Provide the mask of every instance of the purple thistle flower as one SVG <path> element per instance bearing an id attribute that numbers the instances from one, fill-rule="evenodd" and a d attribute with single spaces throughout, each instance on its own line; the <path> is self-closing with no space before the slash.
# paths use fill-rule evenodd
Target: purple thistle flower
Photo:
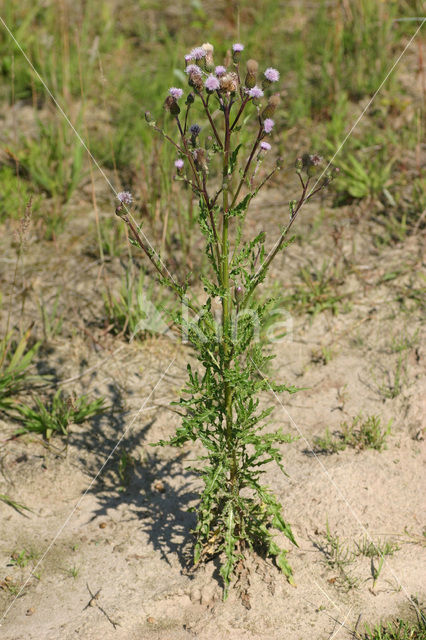
<path id="1" fill-rule="evenodd" d="M 194 124 L 190 126 L 189 130 L 191 134 L 195 136 L 199 135 L 201 128 L 198 124 Z"/>
<path id="2" fill-rule="evenodd" d="M 179 88 L 173 87 L 172 86 L 169 90 L 169 94 L 176 100 L 177 100 L 182 97 L 183 93 L 183 90 Z"/>
<path id="3" fill-rule="evenodd" d="M 260 148 L 265 151 L 269 151 L 271 149 L 271 145 L 267 142 L 266 141 L 262 141 L 260 144 Z"/>
<path id="4" fill-rule="evenodd" d="M 220 85 L 219 81 L 215 75 L 210 74 L 207 78 L 205 82 L 205 86 L 207 90 L 212 92 L 219 89 Z"/>
<path id="5" fill-rule="evenodd" d="M 321 164 L 323 160 L 323 158 L 317 154 L 314 154 L 309 156 L 310 161 L 313 166 L 317 166 Z"/>
<path id="6" fill-rule="evenodd" d="M 264 122 L 264 129 L 265 133 L 270 133 L 272 130 L 275 124 L 273 119 L 269 118 L 266 118 Z"/>
<path id="7" fill-rule="evenodd" d="M 206 56 L 206 52 L 204 48 L 202 47 L 197 47 L 193 49 L 192 49 L 190 53 L 191 57 L 196 60 L 200 60 Z"/>
<path id="8" fill-rule="evenodd" d="M 179 170 L 181 170 L 184 166 L 184 161 L 180 158 L 174 162 L 175 167 Z"/>
<path id="9" fill-rule="evenodd" d="M 250 98 L 262 98 L 264 95 L 264 91 L 263 93 L 262 89 L 257 86 L 254 86 L 254 87 L 248 90 L 247 92 Z"/>
<path id="10" fill-rule="evenodd" d="M 117 198 L 120 202 L 121 203 L 127 205 L 132 203 L 133 199 L 132 195 L 130 192 L 124 191 L 117 194 Z"/>
<path id="11" fill-rule="evenodd" d="M 240 43 L 236 43 L 232 45 L 232 48 L 234 52 L 240 52 L 244 50 L 244 45 Z"/>
<path id="12" fill-rule="evenodd" d="M 187 63 L 191 61 L 192 59 L 193 61 L 193 58 L 191 54 L 186 54 L 184 58 Z"/>
<path id="13" fill-rule="evenodd" d="M 188 74 L 195 74 L 200 76 L 202 75 L 202 71 L 200 67 L 194 64 L 191 64 L 186 67 L 185 72 Z"/>
<path id="14" fill-rule="evenodd" d="M 279 71 L 273 68 L 267 68 L 264 73 L 265 78 L 270 82 L 277 82 L 279 79 L 280 75 Z"/>
<path id="15" fill-rule="evenodd" d="M 216 66 L 215 71 L 216 76 L 220 77 L 226 74 L 226 69 L 224 66 L 220 65 L 218 66 Z"/>

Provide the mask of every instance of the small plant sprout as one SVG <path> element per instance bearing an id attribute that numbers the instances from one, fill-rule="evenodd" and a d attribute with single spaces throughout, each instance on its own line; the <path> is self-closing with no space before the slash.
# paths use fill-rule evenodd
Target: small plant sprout
<path id="1" fill-rule="evenodd" d="M 74 565 L 72 567 L 68 568 L 66 572 L 68 576 L 73 578 L 75 579 L 78 577 L 79 573 L 79 568 Z"/>
<path id="2" fill-rule="evenodd" d="M 199 362 L 197 366 L 188 363 L 188 381 L 178 403 L 183 416 L 182 424 L 171 438 L 158 444 L 182 447 L 185 443 L 198 440 L 205 447 L 200 474 L 205 484 L 196 510 L 195 543 L 195 565 L 216 555 L 220 558 L 225 598 L 232 579 L 250 550 L 273 558 L 288 580 L 292 582 L 292 570 L 287 559 L 287 550 L 277 543 L 274 532 L 279 532 L 296 544 L 290 525 L 283 516 L 280 502 L 267 486 L 260 484 L 265 465 L 274 461 L 284 473 L 282 445 L 294 439 L 280 431 L 262 432 L 264 419 L 271 414 L 272 408 L 260 408 L 259 393 L 265 391 L 295 393 L 298 389 L 290 384 L 273 382 L 266 371 L 270 357 L 263 353 L 257 329 L 265 324 L 265 303 L 255 298 L 275 257 L 292 242 L 290 231 L 304 204 L 327 185 L 337 175 L 334 167 L 322 168 L 324 164 L 318 155 L 306 154 L 297 159 L 295 170 L 301 189 L 300 195 L 289 203 L 289 215 L 276 219 L 276 235 L 267 239 L 264 231 L 248 239 L 246 220 L 251 202 L 279 170 L 279 163 L 262 175 L 258 165 L 259 154 L 270 153 L 272 137 L 279 128 L 279 71 L 269 68 L 258 78 L 259 64 L 253 59 L 243 66 L 244 45 L 236 42 L 226 63 L 215 65 L 213 47 L 207 43 L 192 50 L 185 58 L 185 71 L 189 86 L 186 98 L 172 88 L 165 100 L 166 126 L 160 127 L 151 113 L 146 113 L 147 124 L 168 142 L 175 157 L 176 179 L 191 189 L 199 208 L 198 220 L 209 264 L 202 277 L 204 303 L 200 304 L 194 291 L 189 289 L 188 281 L 177 282 L 144 238 L 140 228 L 123 205 L 122 197 L 116 212 L 128 226 L 132 243 L 138 246 L 151 262 L 162 284 L 176 294 L 181 306 L 173 315 L 174 324 L 180 327 L 183 339 L 193 347 Z M 249 142 L 244 147 L 239 132 L 246 128 Z M 193 113 L 197 115 L 197 123 L 189 120 Z"/>

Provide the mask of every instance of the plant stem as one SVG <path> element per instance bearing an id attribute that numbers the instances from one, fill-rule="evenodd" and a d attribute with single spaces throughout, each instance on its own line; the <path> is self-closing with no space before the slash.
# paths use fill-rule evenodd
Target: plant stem
<path id="1" fill-rule="evenodd" d="M 230 209 L 232 209 L 236 203 L 238 197 L 245 180 L 248 172 L 255 153 L 263 134 L 262 124 L 260 123 L 259 131 L 248 160 L 245 167 L 244 171 L 232 201 Z"/>
<path id="2" fill-rule="evenodd" d="M 224 109 L 225 119 L 225 141 L 223 167 L 223 216 L 222 239 L 222 287 L 223 291 L 222 306 L 223 354 L 222 371 L 224 386 L 225 416 L 226 424 L 226 437 L 228 453 L 232 453 L 232 459 L 230 473 L 230 479 L 231 491 L 234 493 L 236 489 L 237 467 L 236 462 L 235 451 L 232 446 L 232 431 L 233 421 L 232 402 L 233 398 L 232 393 L 232 389 L 226 375 L 232 358 L 232 351 L 229 344 L 230 334 L 231 302 L 231 297 L 229 277 L 229 176 L 230 134 L 229 115 L 230 107 L 228 104 Z"/>
<path id="3" fill-rule="evenodd" d="M 236 116 L 232 125 L 231 126 L 231 131 L 233 130 L 237 123 L 249 99 L 247 97 L 242 100 L 240 108 Z"/>
<path id="4" fill-rule="evenodd" d="M 200 97 L 202 102 L 208 118 L 216 139 L 220 148 L 223 149 L 223 145 L 218 133 L 216 127 L 212 118 L 207 104 L 201 92 L 197 93 Z"/>
<path id="5" fill-rule="evenodd" d="M 220 267 L 220 260 L 219 243 L 211 204 L 207 189 L 205 177 L 205 173 L 203 172 L 202 182 L 200 182 L 199 174 L 196 168 L 193 156 L 190 150 L 178 116 L 176 116 L 176 120 L 177 124 L 185 151 L 185 155 L 187 156 L 190 163 L 197 186 L 198 191 L 202 195 L 209 214 L 215 242 L 214 243 L 216 252 L 216 256 L 218 261 L 217 266 L 219 270 Z"/>

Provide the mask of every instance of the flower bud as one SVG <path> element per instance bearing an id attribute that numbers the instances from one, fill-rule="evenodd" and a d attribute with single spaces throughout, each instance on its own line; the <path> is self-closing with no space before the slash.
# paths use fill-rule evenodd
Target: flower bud
<path id="1" fill-rule="evenodd" d="M 321 181 L 321 187 L 324 187 L 331 183 L 336 176 L 338 175 L 339 171 L 340 171 L 338 167 L 332 167 L 327 170 L 327 171 Z"/>
<path id="2" fill-rule="evenodd" d="M 145 119 L 147 123 L 151 126 L 155 126 L 155 121 L 150 111 L 146 111 L 145 114 Z"/>
<path id="3" fill-rule="evenodd" d="M 213 45 L 209 43 L 203 43 L 202 47 L 206 53 L 204 60 L 205 67 L 207 71 L 211 71 L 214 67 L 213 53 L 214 49 Z"/>
<path id="4" fill-rule="evenodd" d="M 234 293 L 237 304 L 238 303 L 242 301 L 244 296 L 244 291 L 242 287 L 241 286 L 237 286 L 234 290 Z"/>
<path id="5" fill-rule="evenodd" d="M 321 165 L 323 161 L 323 158 L 317 154 L 311 154 L 305 153 L 302 157 L 303 167 L 305 170 L 308 177 L 312 177 L 318 174 L 321 169 Z"/>
<path id="6" fill-rule="evenodd" d="M 190 126 L 189 131 L 191 134 L 191 143 L 194 148 L 197 144 L 196 139 L 199 134 L 201 130 L 201 128 L 198 124 L 194 124 Z"/>
<path id="7" fill-rule="evenodd" d="M 280 98 L 279 94 L 274 94 L 269 98 L 267 106 L 265 108 L 262 113 L 262 118 L 264 119 L 271 118 L 274 113 L 280 102 Z"/>
<path id="8" fill-rule="evenodd" d="M 196 72 L 191 72 L 189 75 L 189 85 L 194 88 L 198 92 L 203 90 L 203 80 L 202 75 Z"/>
<path id="9" fill-rule="evenodd" d="M 301 172 L 301 171 L 303 168 L 303 161 L 302 157 L 298 157 L 296 160 L 295 164 L 296 172 Z"/>
<path id="10" fill-rule="evenodd" d="M 202 148 L 198 148 L 193 151 L 193 155 L 195 162 L 196 169 L 203 172 L 204 173 L 208 171 L 207 159 L 207 155 L 205 150 Z"/>
<path id="11" fill-rule="evenodd" d="M 247 60 L 247 74 L 245 80 L 245 86 L 249 89 L 253 88 L 256 84 L 256 81 L 258 69 L 258 62 L 252 59 Z"/>
<path id="12" fill-rule="evenodd" d="M 185 103 L 186 105 L 190 105 L 194 103 L 195 99 L 194 93 L 190 92 L 187 97 Z"/>
<path id="13" fill-rule="evenodd" d="M 232 47 L 232 58 L 234 63 L 238 63 L 240 59 L 241 55 L 242 50 L 243 52 L 244 47 L 245 46 L 240 43 L 234 43 Z"/>
<path id="14" fill-rule="evenodd" d="M 173 96 L 169 95 L 166 99 L 164 103 L 164 108 L 169 111 L 172 115 L 177 116 L 180 112 L 180 108 L 176 100 Z"/>
<path id="15" fill-rule="evenodd" d="M 238 86 L 238 76 L 235 72 L 230 72 L 220 78 L 220 85 L 221 89 L 229 93 L 237 92 Z"/>

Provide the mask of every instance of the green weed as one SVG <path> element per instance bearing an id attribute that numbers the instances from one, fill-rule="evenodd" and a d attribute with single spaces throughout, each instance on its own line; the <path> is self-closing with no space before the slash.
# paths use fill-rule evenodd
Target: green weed
<path id="1" fill-rule="evenodd" d="M 104 256 L 117 257 L 121 256 L 126 247 L 126 238 L 123 227 L 119 225 L 111 218 L 101 219 L 100 230 L 100 235 L 102 250 Z"/>
<path id="2" fill-rule="evenodd" d="M 371 627 L 367 626 L 364 633 L 355 635 L 357 640 L 426 640 L 426 617 L 423 612 L 419 612 L 416 622 L 396 618 L 396 620 L 381 624 Z"/>
<path id="3" fill-rule="evenodd" d="M 391 341 L 389 349 L 391 353 L 401 353 L 407 350 L 413 349 L 419 342 L 419 329 L 416 329 L 413 334 L 409 335 L 408 331 L 405 335 L 398 335 L 393 337 Z"/>
<path id="4" fill-rule="evenodd" d="M 367 198 L 371 199 L 392 198 L 388 190 L 391 182 L 392 169 L 396 161 L 396 158 L 387 159 L 387 149 L 381 149 L 372 153 L 354 154 L 348 155 L 344 158 L 339 159 L 339 166 L 341 173 L 339 179 L 335 184 L 335 189 L 338 194 L 338 198 L 336 204 L 341 205 L 346 203 L 350 199 L 360 199 Z"/>
<path id="5" fill-rule="evenodd" d="M 293 310 L 299 313 L 306 313 L 310 315 L 315 316 L 319 313 L 329 310 L 335 315 L 348 309 L 348 298 L 350 298 L 351 293 L 338 293 L 338 286 L 342 284 L 342 278 L 335 267 L 333 267 L 328 263 L 324 262 L 319 269 L 302 267 L 299 272 L 299 276 L 301 283 L 296 285 L 291 294 L 283 296 L 283 303 Z"/>
<path id="6" fill-rule="evenodd" d="M 2 494 L 0 494 L 0 501 L 10 506 L 14 509 L 20 513 L 21 513 L 26 510 L 31 511 L 32 510 L 28 507 L 11 499 L 8 495 Z"/>
<path id="7" fill-rule="evenodd" d="M 44 340 L 46 343 L 52 340 L 61 333 L 63 322 L 63 316 L 59 314 L 58 308 L 60 297 L 60 292 L 58 291 L 55 297 L 53 304 L 49 310 L 46 304 L 41 297 L 37 304 L 42 322 Z"/>
<path id="8" fill-rule="evenodd" d="M 12 167 L 0 164 L 0 223 L 10 219 L 18 219 L 22 216 L 27 204 L 31 198 L 33 214 L 37 214 L 41 205 L 41 197 L 37 195 L 31 185 L 26 182 Z"/>
<path id="9" fill-rule="evenodd" d="M 160 313 L 163 306 L 163 298 L 155 297 L 152 283 L 146 286 L 146 277 L 142 269 L 135 279 L 130 268 L 128 268 L 122 281 L 120 292 L 116 295 L 108 291 L 104 296 L 104 305 L 107 318 L 115 334 L 125 336 L 130 339 L 144 340 L 148 335 L 167 332 L 168 327 Z"/>
<path id="10" fill-rule="evenodd" d="M 125 450 L 121 450 L 118 462 L 118 473 L 120 484 L 120 490 L 125 490 L 128 485 L 129 485 L 133 468 L 135 464 L 135 458 Z"/>
<path id="11" fill-rule="evenodd" d="M 21 551 L 15 550 L 12 553 L 8 564 L 11 566 L 17 566 L 21 568 L 25 568 L 29 563 L 34 563 L 38 558 L 40 554 L 36 551 L 32 549 L 22 549 Z"/>
<path id="12" fill-rule="evenodd" d="M 373 558 L 385 556 L 393 556 L 396 551 L 400 550 L 398 544 L 392 541 L 382 540 L 378 540 L 377 542 L 373 542 L 364 536 L 360 541 L 355 543 L 357 549 L 357 553 L 364 556 L 369 558 Z"/>
<path id="13" fill-rule="evenodd" d="M 36 140 L 26 137 L 21 140 L 20 148 L 14 152 L 18 160 L 21 173 L 27 177 L 29 181 L 41 191 L 53 198 L 58 198 L 60 202 L 67 202 L 78 185 L 82 176 L 84 149 L 72 130 L 59 113 L 52 120 L 45 122 L 37 120 L 38 134 Z M 81 116 L 78 116 L 76 124 L 78 129 Z"/>
<path id="14" fill-rule="evenodd" d="M 332 433 L 327 427 L 324 437 L 314 437 L 314 447 L 317 452 L 331 454 L 344 450 L 348 446 L 360 450 L 370 448 L 380 451 L 385 447 L 387 438 L 390 433 L 392 420 L 384 427 L 381 426 L 381 417 L 374 415 L 370 416 L 364 419 L 359 415 L 354 417 L 351 423 L 344 422 L 340 424 L 340 429 Z"/>
<path id="15" fill-rule="evenodd" d="M 80 570 L 78 567 L 74 566 L 73 566 L 68 569 L 67 570 L 66 572 L 68 576 L 74 578 L 72 579 L 76 579 L 78 577 Z"/>
<path id="16" fill-rule="evenodd" d="M 36 396 L 35 399 L 36 407 L 32 408 L 23 404 L 15 405 L 15 410 L 19 419 L 23 426 L 14 433 L 20 435 L 29 432 L 38 433 L 48 440 L 55 434 L 67 436 L 70 424 L 79 424 L 87 419 L 105 411 L 104 402 L 103 398 L 90 402 L 87 396 L 81 396 L 78 398 L 68 397 L 64 396 L 60 388 L 53 397 L 49 404 L 45 404 L 40 397 Z"/>
<path id="17" fill-rule="evenodd" d="M 338 571 L 338 576 L 337 581 L 340 586 L 345 586 L 348 590 L 358 586 L 359 580 L 352 575 L 347 569 L 355 561 L 355 555 L 354 551 L 350 549 L 349 545 L 344 542 L 336 535 L 332 535 L 329 525 L 327 520 L 324 544 L 320 548 L 324 555 L 326 564 L 330 567 Z"/>
<path id="18" fill-rule="evenodd" d="M 394 372 L 390 370 L 385 372 L 382 383 L 378 384 L 377 391 L 383 398 L 392 399 L 396 398 L 401 392 L 406 383 L 406 365 L 401 353 L 397 360 Z"/>
<path id="19" fill-rule="evenodd" d="M 14 401 L 13 397 L 25 388 L 30 382 L 34 382 L 35 377 L 29 375 L 28 368 L 39 348 L 40 344 L 36 343 L 30 346 L 30 329 L 17 342 L 12 331 L 0 342 L 0 410 L 5 411 L 11 409 L 14 405 Z"/>

